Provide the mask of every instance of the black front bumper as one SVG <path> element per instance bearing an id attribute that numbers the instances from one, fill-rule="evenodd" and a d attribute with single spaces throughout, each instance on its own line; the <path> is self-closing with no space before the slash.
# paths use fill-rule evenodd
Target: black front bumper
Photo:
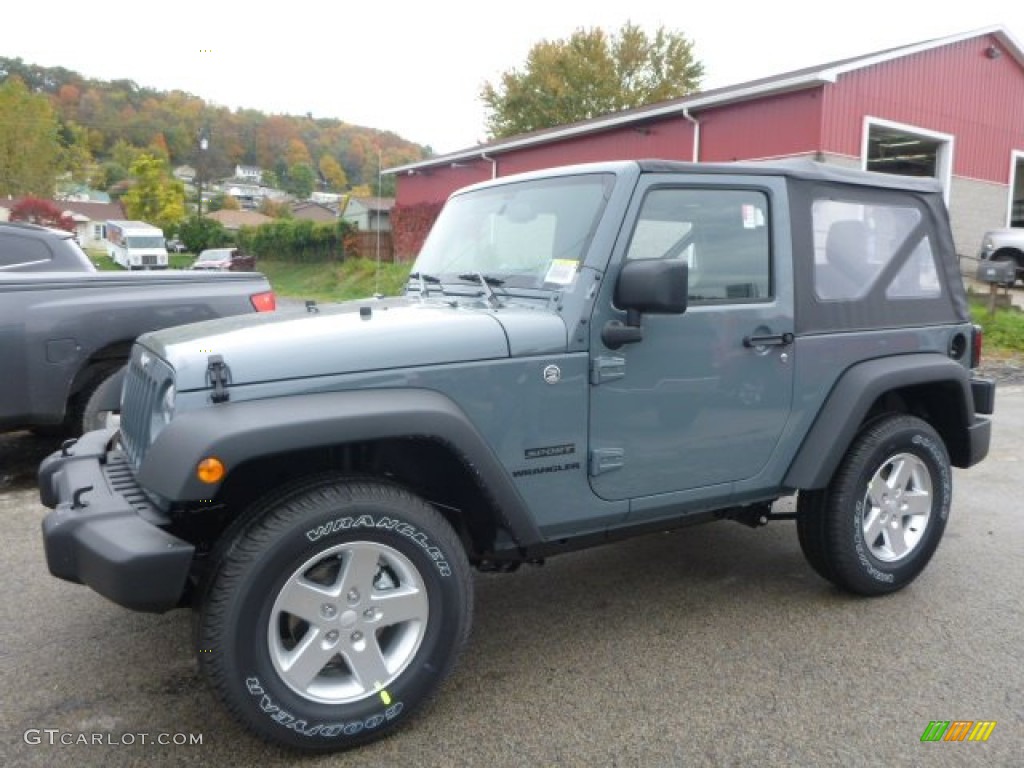
<path id="1" fill-rule="evenodd" d="M 87 585 L 103 596 L 125 607 L 139 611 L 162 612 L 178 606 L 183 594 L 194 553 L 194 546 L 158 527 L 167 521 L 136 483 L 133 471 L 122 451 L 108 447 L 115 430 L 89 432 L 73 444 L 49 456 L 41 463 L 38 474 L 40 497 L 43 504 L 53 509 L 43 520 L 42 529 L 47 562 L 50 572 L 58 578 Z"/>

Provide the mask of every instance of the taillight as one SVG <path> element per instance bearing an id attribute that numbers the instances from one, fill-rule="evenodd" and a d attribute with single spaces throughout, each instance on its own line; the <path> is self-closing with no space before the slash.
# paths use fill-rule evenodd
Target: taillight
<path id="1" fill-rule="evenodd" d="M 257 312 L 268 312 L 276 310 L 276 300 L 274 292 L 272 291 L 255 294 L 250 296 L 250 300 L 252 305 Z"/>
<path id="2" fill-rule="evenodd" d="M 983 328 L 979 325 L 973 325 L 972 347 L 970 367 L 973 369 L 979 367 L 981 362 L 983 342 Z"/>

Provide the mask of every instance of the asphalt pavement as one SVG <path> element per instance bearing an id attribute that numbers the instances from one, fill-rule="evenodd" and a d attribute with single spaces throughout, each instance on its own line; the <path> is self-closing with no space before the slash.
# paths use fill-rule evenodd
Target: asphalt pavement
<path id="1" fill-rule="evenodd" d="M 978 468 L 956 472 L 953 513 L 943 542 L 925 573 L 906 590 L 881 599 L 845 596 L 816 576 L 802 558 L 791 521 L 753 530 L 725 522 L 643 538 L 557 558 L 512 574 L 476 576 L 476 621 L 468 649 L 452 678 L 429 707 L 390 738 L 341 755 L 302 759 L 257 741 L 230 719 L 196 673 L 187 610 L 156 616 L 126 612 L 88 590 L 48 576 L 38 528 L 44 514 L 26 473 L 8 473 L 0 499 L 7 598 L 0 603 L 0 766 L 350 766 L 394 764 L 408 766 L 1020 766 L 1024 748 L 1024 563 L 1020 474 L 1024 460 L 1024 387 L 999 392 L 992 454 Z M 984 720 L 997 722 L 987 743 L 921 742 L 923 731 L 935 720 Z M 6 458 L 43 450 L 26 435 L 8 442 Z"/>

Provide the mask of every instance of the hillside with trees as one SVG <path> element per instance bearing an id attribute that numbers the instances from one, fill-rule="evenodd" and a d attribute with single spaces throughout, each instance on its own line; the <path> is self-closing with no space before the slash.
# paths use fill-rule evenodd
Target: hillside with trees
<path id="1" fill-rule="evenodd" d="M 255 110 L 230 110 L 181 91 L 164 92 L 141 86 L 130 80 L 91 80 L 65 68 L 36 66 L 19 60 L 0 57 L 0 195 L 49 194 L 56 176 L 69 173 L 74 180 L 116 194 L 124 191 L 142 154 L 160 158 L 167 167 L 201 164 L 205 178 L 229 177 L 237 164 L 257 166 L 269 172 L 265 182 L 304 191 L 313 183 L 319 188 L 339 192 L 365 185 L 376 190 L 378 169 L 413 162 L 430 155 L 430 149 L 407 141 L 392 132 L 349 124 L 337 119 L 265 114 Z M 207 136 L 206 151 L 199 155 L 199 136 Z M 384 177 L 384 185 L 393 185 L 393 177 Z"/>

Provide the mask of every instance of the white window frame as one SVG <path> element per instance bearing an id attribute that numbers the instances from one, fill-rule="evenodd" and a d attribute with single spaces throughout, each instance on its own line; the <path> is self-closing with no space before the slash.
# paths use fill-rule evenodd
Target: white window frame
<path id="1" fill-rule="evenodd" d="M 937 159 L 936 177 L 940 182 L 943 189 L 943 197 L 948 207 L 951 186 L 955 141 L 954 135 L 936 131 L 909 124 L 897 122 L 869 115 L 865 115 L 863 122 L 862 136 L 861 165 L 862 170 L 866 170 L 868 165 L 869 136 L 872 127 L 884 128 L 917 135 L 923 138 L 939 141 L 943 146 L 938 150 Z"/>
<path id="2" fill-rule="evenodd" d="M 1017 175 L 1019 167 L 1023 170 L 1021 172 L 1024 176 L 1024 151 L 1018 150 L 1011 150 L 1011 154 L 1008 181 L 1007 203 L 1005 223 L 1005 227 L 1010 227 L 1012 220 L 1012 209 L 1014 201 L 1014 196 L 1018 180 Z"/>

